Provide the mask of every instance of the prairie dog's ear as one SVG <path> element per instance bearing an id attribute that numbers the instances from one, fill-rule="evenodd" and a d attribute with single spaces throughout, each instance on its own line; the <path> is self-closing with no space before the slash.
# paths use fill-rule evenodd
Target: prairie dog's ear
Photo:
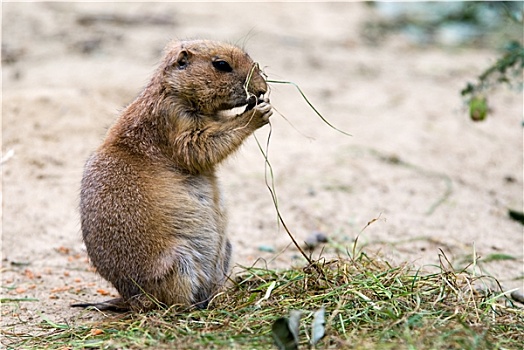
<path id="1" fill-rule="evenodd" d="M 173 47 L 172 49 L 168 51 L 167 56 L 167 60 L 165 68 L 166 71 L 173 68 L 181 70 L 185 69 L 188 65 L 192 56 L 192 53 L 181 45 L 177 45 L 177 47 Z"/>
<path id="2" fill-rule="evenodd" d="M 179 69 L 185 69 L 189 63 L 189 58 L 190 60 L 191 55 L 189 51 L 185 49 L 182 49 L 178 54 L 174 66 Z"/>

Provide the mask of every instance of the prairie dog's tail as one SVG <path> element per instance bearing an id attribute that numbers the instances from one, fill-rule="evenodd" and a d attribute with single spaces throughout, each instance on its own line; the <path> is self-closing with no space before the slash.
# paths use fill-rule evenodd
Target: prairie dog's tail
<path id="1" fill-rule="evenodd" d="M 97 303 L 77 303 L 69 305 L 72 307 L 95 309 L 102 311 L 106 311 L 125 312 L 130 311 L 130 306 L 121 298 L 116 298 Z"/>

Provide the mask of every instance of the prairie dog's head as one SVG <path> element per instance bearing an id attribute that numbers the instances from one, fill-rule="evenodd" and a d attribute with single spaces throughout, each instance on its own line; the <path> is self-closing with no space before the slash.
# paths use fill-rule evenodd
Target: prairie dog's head
<path id="1" fill-rule="evenodd" d="M 267 85 L 257 64 L 242 49 L 230 44 L 207 40 L 192 40 L 188 41 L 172 41 L 166 49 L 166 55 L 161 66 L 163 77 L 162 83 L 166 93 L 185 105 L 190 112 L 215 118 L 232 113 L 239 114 L 254 107 L 267 91 Z"/>

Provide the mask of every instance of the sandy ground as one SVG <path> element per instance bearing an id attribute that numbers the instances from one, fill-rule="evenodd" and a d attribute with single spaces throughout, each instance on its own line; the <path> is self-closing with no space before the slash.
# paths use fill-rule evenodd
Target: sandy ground
<path id="1" fill-rule="evenodd" d="M 498 57 L 493 50 L 426 47 L 416 47 L 399 35 L 372 45 L 361 36 L 361 23 L 374 17 L 372 10 L 362 4 L 340 3 L 243 3 L 145 4 L 3 3 L 2 8 L 2 93 L 3 209 L 2 250 L 2 298 L 29 300 L 2 304 L 2 328 L 11 333 L 29 331 L 46 318 L 55 322 L 84 321 L 95 315 L 68 308 L 69 302 L 105 299 L 115 291 L 90 269 L 81 241 L 77 206 L 82 167 L 89 154 L 95 149 L 120 110 L 135 97 L 148 80 L 168 39 L 200 37 L 231 41 L 243 46 L 272 79 L 295 81 L 330 122 L 354 136 L 346 137 L 323 124 L 292 86 L 272 85 L 271 103 L 289 122 L 277 114 L 272 118 L 270 154 L 281 213 L 300 243 L 313 232 L 322 232 L 334 242 L 325 246 L 325 255 L 333 254 L 336 246 L 349 247 L 367 222 L 379 218 L 359 235 L 359 244 L 395 263 L 408 262 L 424 268 L 437 263 L 440 248 L 457 267 L 465 266 L 475 253 L 482 258 L 504 253 L 515 259 L 482 263 L 485 272 L 496 276 L 506 289 L 523 287 L 523 226 L 507 218 L 507 208 L 522 209 L 522 95 L 501 89 L 491 98 L 492 114 L 485 123 L 470 122 L 458 91 Z M 264 160 L 253 138 L 220 168 L 220 177 L 230 210 L 230 232 L 237 264 L 281 267 L 304 263 L 284 231 L 277 226 L 275 210 L 264 181 Z M 255 133 L 261 142 L 267 142 L 268 127 Z"/>

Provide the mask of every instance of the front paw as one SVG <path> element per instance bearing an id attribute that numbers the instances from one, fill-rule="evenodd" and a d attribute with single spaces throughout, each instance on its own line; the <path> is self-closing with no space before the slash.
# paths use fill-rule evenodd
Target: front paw
<path id="1" fill-rule="evenodd" d="M 269 102 L 269 100 L 259 100 L 258 103 L 252 110 L 247 112 L 249 118 L 251 118 L 251 121 L 254 125 L 256 129 L 265 125 L 269 122 L 269 119 L 273 113 L 272 107 Z"/>

